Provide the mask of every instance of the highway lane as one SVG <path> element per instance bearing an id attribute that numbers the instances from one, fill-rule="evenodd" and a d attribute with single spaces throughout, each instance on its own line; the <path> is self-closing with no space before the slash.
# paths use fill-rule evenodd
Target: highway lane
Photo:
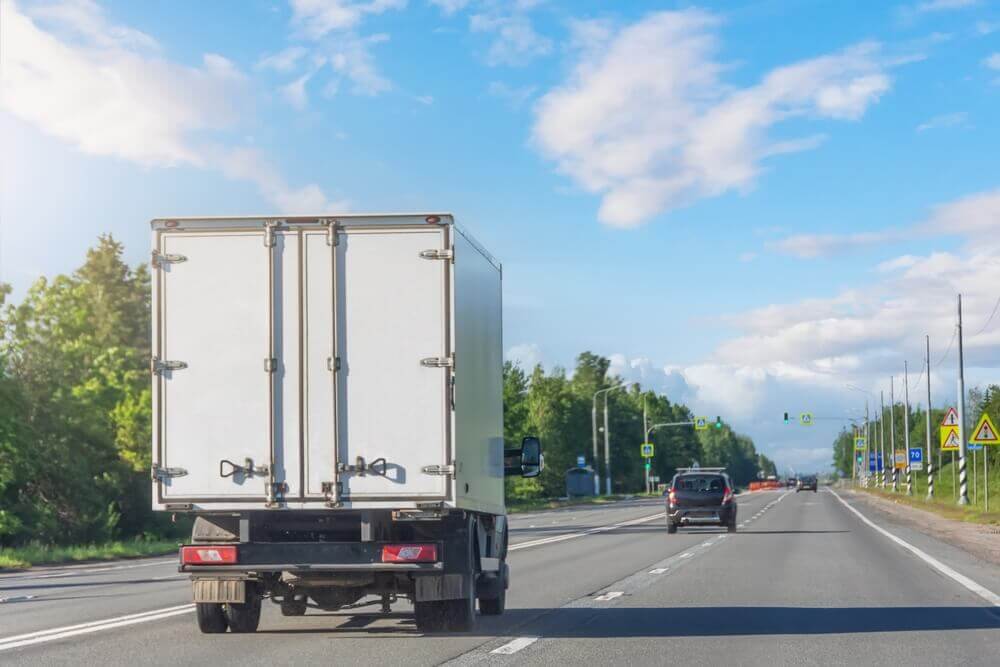
<path id="1" fill-rule="evenodd" d="M 508 613 L 499 618 L 482 618 L 479 631 L 471 635 L 452 635 L 445 641 L 424 641 L 413 628 L 410 604 L 399 602 L 389 618 L 371 614 L 310 612 L 306 618 L 288 619 L 281 617 L 275 605 L 266 604 L 259 635 L 239 638 L 249 661 L 266 663 L 294 654 L 307 660 L 323 654 L 334 640 L 338 650 L 367 655 L 375 637 L 388 640 L 393 650 L 375 658 L 376 663 L 414 658 L 417 664 L 434 664 L 459 655 L 538 617 L 542 610 L 561 605 L 662 558 L 665 554 L 698 544 L 703 535 L 665 535 L 660 500 L 643 500 L 600 506 L 589 506 L 512 516 L 511 563 L 513 574 Z M 170 648 L 170 660 L 149 656 L 152 662 L 201 662 L 208 651 L 235 644 L 229 637 L 204 637 L 197 632 L 191 613 L 49 641 L 5 651 L 4 646 L 15 636 L 160 609 L 171 609 L 189 602 L 190 592 L 187 579 L 156 579 L 177 576 L 173 559 L 76 568 L 60 568 L 0 577 L 0 597 L 16 594 L 38 596 L 30 601 L 0 605 L 0 660 L 44 661 L 57 663 L 99 659 L 110 664 L 126 664 L 150 642 Z M 741 513 L 750 513 L 765 504 L 764 496 L 741 498 Z M 650 517 L 654 519 L 612 530 L 608 527 Z"/>
<path id="2" fill-rule="evenodd" d="M 981 599 L 865 525 L 831 494 L 768 492 L 739 497 L 741 532 L 733 535 L 712 527 L 666 535 L 660 502 L 648 500 L 514 516 L 510 560 L 513 573 L 507 615 L 482 619 L 475 634 L 423 636 L 416 631 L 408 603 L 397 604 L 392 615 L 313 612 L 299 619 L 281 618 L 276 606 L 268 603 L 257 635 L 200 636 L 190 612 L 6 650 L 11 635 L 185 604 L 190 600 L 187 580 L 151 580 L 176 574 L 174 563 L 131 563 L 144 567 L 43 578 L 66 570 L 0 577 L 0 597 L 11 595 L 12 584 L 42 593 L 32 601 L 0 605 L 0 662 L 60 664 L 100 661 L 105 664 L 203 664 L 209 660 L 252 664 L 281 663 L 355 662 L 363 664 L 526 663 L 655 664 L 669 657 L 696 664 L 753 663 L 782 664 L 909 659 L 920 665 L 928 661 L 990 664 L 1000 648 L 1000 616 Z M 33 588 L 52 582 L 95 584 L 54 589 Z M 949 555 L 952 566 L 968 572 L 972 564 Z"/>

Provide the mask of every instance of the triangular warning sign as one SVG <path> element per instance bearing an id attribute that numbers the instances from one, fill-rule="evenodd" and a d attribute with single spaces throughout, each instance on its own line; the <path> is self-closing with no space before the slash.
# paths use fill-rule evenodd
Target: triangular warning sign
<path id="1" fill-rule="evenodd" d="M 984 412 L 976 427 L 970 440 L 971 443 L 987 445 L 1000 444 L 1000 438 L 996 427 L 989 416 L 989 414 Z"/>
<path id="2" fill-rule="evenodd" d="M 949 408 L 942 421 L 940 426 L 957 426 L 959 422 L 957 412 L 955 407 Z"/>
<path id="3" fill-rule="evenodd" d="M 957 427 L 953 427 L 946 429 L 942 429 L 941 448 L 943 450 L 960 450 L 960 440 Z"/>

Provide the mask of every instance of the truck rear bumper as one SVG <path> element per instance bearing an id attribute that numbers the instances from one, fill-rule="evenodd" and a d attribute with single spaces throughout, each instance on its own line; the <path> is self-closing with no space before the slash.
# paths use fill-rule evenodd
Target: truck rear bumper
<path id="1" fill-rule="evenodd" d="M 218 573 L 265 572 L 419 572 L 435 573 L 443 572 L 445 568 L 444 562 L 399 563 L 382 561 L 383 547 L 388 544 L 399 544 L 383 542 L 355 542 L 335 543 L 300 542 L 274 543 L 248 542 L 237 544 L 237 562 L 222 564 L 180 564 L 179 571 L 196 575 Z M 443 544 L 437 543 L 437 554 L 444 554 Z"/>

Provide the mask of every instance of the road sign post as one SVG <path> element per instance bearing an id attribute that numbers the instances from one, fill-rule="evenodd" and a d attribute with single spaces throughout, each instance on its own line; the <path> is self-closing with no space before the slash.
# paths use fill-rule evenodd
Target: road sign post
<path id="1" fill-rule="evenodd" d="M 984 412 L 973 431 L 969 440 L 970 446 L 1000 445 L 1000 434 L 988 413 Z M 989 512 L 988 475 L 988 451 L 983 451 L 984 463 L 984 510 Z"/>

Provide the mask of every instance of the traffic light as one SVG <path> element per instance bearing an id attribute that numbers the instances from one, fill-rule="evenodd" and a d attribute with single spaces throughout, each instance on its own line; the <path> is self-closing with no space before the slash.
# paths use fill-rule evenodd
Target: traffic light
<path id="1" fill-rule="evenodd" d="M 717 429 L 721 429 L 723 425 L 722 423 L 721 416 L 717 416 L 716 419 L 715 424 L 715 428 Z"/>
<path id="2" fill-rule="evenodd" d="M 789 423 L 789 414 L 788 412 L 784 412 L 784 423 L 787 424 Z"/>

